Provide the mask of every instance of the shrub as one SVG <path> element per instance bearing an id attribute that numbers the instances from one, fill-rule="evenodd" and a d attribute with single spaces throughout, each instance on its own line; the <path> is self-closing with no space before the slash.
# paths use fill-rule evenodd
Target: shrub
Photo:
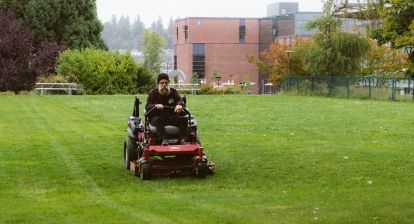
<path id="1" fill-rule="evenodd" d="M 219 87 L 215 87 L 211 84 L 202 84 L 201 87 L 201 91 L 199 91 L 199 94 L 210 95 L 230 94 L 241 94 L 242 92 L 241 88 L 238 86 L 231 86 Z"/>
<path id="2" fill-rule="evenodd" d="M 82 84 L 87 94 L 134 94 L 137 90 L 142 91 L 146 90 L 154 85 L 154 79 L 148 71 L 140 67 L 133 61 L 132 56 L 128 53 L 124 54 L 116 53 L 100 50 L 84 49 L 86 50 L 69 50 L 64 52 L 60 55 L 57 70 L 58 74 L 65 76 L 70 82 L 74 82 Z"/>

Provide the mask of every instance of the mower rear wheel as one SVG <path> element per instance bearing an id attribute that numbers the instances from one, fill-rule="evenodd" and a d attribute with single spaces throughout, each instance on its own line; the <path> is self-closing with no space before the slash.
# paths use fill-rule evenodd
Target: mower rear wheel
<path id="1" fill-rule="evenodd" d="M 150 171 L 151 167 L 149 163 L 143 163 L 142 165 L 141 163 L 140 172 L 140 178 L 143 180 L 149 180 L 151 177 L 151 175 Z"/>
<path id="2" fill-rule="evenodd" d="M 196 169 L 195 168 L 195 173 L 197 178 L 205 178 L 207 174 L 207 163 L 205 162 L 197 162 Z"/>
<path id="3" fill-rule="evenodd" d="M 133 139 L 129 136 L 127 136 L 124 143 L 124 162 L 125 168 L 129 170 L 130 168 L 130 162 L 138 159 L 137 145 L 134 139 Z"/>

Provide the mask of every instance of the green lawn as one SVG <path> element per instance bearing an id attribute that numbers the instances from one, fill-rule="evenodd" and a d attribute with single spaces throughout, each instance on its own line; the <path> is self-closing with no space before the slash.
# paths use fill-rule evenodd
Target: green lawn
<path id="1" fill-rule="evenodd" d="M 159 178 L 149 181 L 142 181 L 123 168 L 122 150 L 127 118 L 132 112 L 133 96 L 0 96 L 0 223 L 225 223 L 414 223 L 414 102 L 393 102 L 290 96 L 235 96 L 188 96 L 189 108 L 197 117 L 201 138 L 209 158 L 215 162 L 217 173 L 202 180 L 193 177 L 177 178 Z"/>

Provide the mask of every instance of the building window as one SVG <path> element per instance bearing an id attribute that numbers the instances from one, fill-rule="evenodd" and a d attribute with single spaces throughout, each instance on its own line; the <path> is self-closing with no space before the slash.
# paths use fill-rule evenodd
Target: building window
<path id="1" fill-rule="evenodd" d="M 239 30 L 239 43 L 245 43 L 245 39 L 246 31 L 245 21 L 244 19 L 240 19 Z"/>
<path id="2" fill-rule="evenodd" d="M 183 27 L 184 31 L 184 35 L 186 40 L 188 39 L 188 25 L 184 25 Z"/>
<path id="3" fill-rule="evenodd" d="M 198 79 L 204 79 L 205 77 L 205 48 L 204 44 L 196 43 L 198 44 L 193 44 L 193 56 L 192 69 L 192 73 L 197 75 Z"/>
<path id="4" fill-rule="evenodd" d="M 177 55 L 174 55 L 174 70 L 177 70 Z"/>
<path id="5" fill-rule="evenodd" d="M 204 44 L 196 43 L 194 44 L 193 45 L 193 55 L 203 55 L 203 57 L 205 53 L 204 52 Z"/>

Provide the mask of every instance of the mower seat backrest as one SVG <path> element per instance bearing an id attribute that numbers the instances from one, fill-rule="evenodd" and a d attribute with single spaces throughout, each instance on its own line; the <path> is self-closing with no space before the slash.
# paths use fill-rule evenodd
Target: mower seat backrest
<path id="1" fill-rule="evenodd" d="M 165 128 L 165 134 L 169 136 L 179 135 L 180 130 L 179 129 L 177 126 L 167 125 L 163 128 Z M 156 133 L 156 127 L 150 124 L 149 125 L 150 130 L 152 133 Z"/>
<path id="2" fill-rule="evenodd" d="M 173 135 L 179 135 L 180 130 L 179 129 L 177 126 L 167 125 L 163 128 L 165 128 L 165 131 L 166 135 L 170 136 Z"/>

